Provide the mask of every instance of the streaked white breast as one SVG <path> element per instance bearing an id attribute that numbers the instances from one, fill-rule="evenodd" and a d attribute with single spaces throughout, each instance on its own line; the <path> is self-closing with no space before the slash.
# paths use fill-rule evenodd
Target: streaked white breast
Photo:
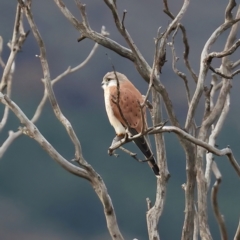
<path id="1" fill-rule="evenodd" d="M 104 88 L 104 92 L 105 104 L 106 110 L 110 123 L 114 128 L 117 135 L 124 134 L 127 132 L 119 120 L 114 116 L 112 108 L 110 103 L 111 99 L 110 89 L 109 86 Z"/>

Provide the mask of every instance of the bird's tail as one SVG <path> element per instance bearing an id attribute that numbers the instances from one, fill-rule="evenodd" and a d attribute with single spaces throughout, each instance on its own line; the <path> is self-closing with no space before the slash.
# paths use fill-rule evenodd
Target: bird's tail
<path id="1" fill-rule="evenodd" d="M 144 155 L 148 161 L 148 163 L 151 168 L 156 176 L 159 176 L 159 168 L 154 157 L 152 152 L 146 139 L 144 136 L 142 136 L 133 140 L 138 147 Z M 130 129 L 131 134 L 136 135 L 134 134 L 138 134 L 137 133 L 135 129 Z"/>

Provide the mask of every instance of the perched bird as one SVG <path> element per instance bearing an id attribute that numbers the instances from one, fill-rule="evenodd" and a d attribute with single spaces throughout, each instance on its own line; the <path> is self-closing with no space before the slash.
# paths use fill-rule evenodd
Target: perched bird
<path id="1" fill-rule="evenodd" d="M 113 141 L 112 145 L 120 140 L 126 136 L 127 132 L 127 128 L 131 135 L 135 135 L 141 133 L 143 126 L 145 131 L 147 126 L 146 122 L 146 118 L 145 107 L 141 109 L 140 103 L 143 103 L 144 99 L 143 97 L 136 87 L 130 82 L 126 76 L 120 73 L 116 72 L 109 72 L 103 77 L 102 86 L 104 90 L 104 95 L 106 111 L 111 125 L 115 128 L 116 136 Z M 145 136 L 141 136 L 133 140 L 138 147 L 142 152 L 147 160 L 149 165 L 152 169 L 155 175 L 159 175 L 159 170 L 152 152 L 149 146 L 147 138 Z"/>

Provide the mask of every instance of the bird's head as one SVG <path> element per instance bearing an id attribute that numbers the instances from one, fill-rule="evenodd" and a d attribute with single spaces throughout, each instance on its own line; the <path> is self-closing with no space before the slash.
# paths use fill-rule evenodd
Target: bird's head
<path id="1" fill-rule="evenodd" d="M 117 81 L 118 81 L 120 85 L 123 82 L 127 80 L 126 76 L 118 72 L 108 72 L 103 78 L 103 80 L 101 84 L 103 89 L 107 89 L 105 88 L 112 86 L 117 86 Z"/>

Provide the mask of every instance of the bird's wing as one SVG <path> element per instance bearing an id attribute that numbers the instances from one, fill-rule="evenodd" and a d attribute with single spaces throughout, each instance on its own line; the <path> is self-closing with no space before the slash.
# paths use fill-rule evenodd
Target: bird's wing
<path id="1" fill-rule="evenodd" d="M 119 107 L 118 108 L 117 104 L 117 99 L 118 101 L 117 92 L 117 88 L 115 87 L 111 94 L 111 105 L 113 112 L 115 116 L 123 125 L 123 126 L 128 127 L 135 129 L 138 133 L 141 132 L 143 125 L 143 117 L 145 122 L 145 108 L 141 109 L 140 105 L 143 101 L 143 98 L 139 91 L 134 87 L 128 85 L 128 87 L 120 86 Z M 119 108 L 121 109 L 122 114 L 120 113 Z M 142 114 L 143 112 L 143 116 L 142 118 Z"/>
<path id="2" fill-rule="evenodd" d="M 140 93 L 133 85 L 129 84 L 121 87 L 120 86 L 119 104 L 120 110 L 121 108 L 122 116 L 117 105 L 117 99 L 118 101 L 117 92 L 117 87 L 112 88 L 111 93 L 111 107 L 114 115 L 126 128 L 128 124 L 130 134 L 135 135 L 141 132 L 143 125 L 143 120 L 145 129 L 147 128 L 146 121 L 146 111 L 144 107 L 141 111 L 141 107 L 140 105 L 144 100 L 143 96 Z M 148 163 L 156 175 L 159 175 L 159 169 L 157 165 L 154 157 L 150 148 L 146 136 L 142 136 L 133 140 L 148 160 Z"/>

